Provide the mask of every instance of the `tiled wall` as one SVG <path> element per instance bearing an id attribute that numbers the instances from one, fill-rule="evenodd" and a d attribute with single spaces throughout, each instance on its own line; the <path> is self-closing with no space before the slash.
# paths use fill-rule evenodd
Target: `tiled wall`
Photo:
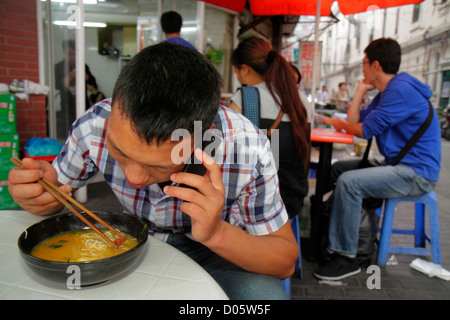
<path id="1" fill-rule="evenodd" d="M 39 79 L 38 46 L 36 7 L 36 0 L 2 0 L 0 3 L 0 83 L 5 83 L 9 84 L 14 79 L 21 81 L 25 79 L 38 83 Z M 47 126 L 46 103 L 45 96 L 41 95 L 31 95 L 28 102 L 17 99 L 17 129 L 20 139 L 20 145 L 23 146 L 26 140 L 31 137 L 47 137 Z"/>

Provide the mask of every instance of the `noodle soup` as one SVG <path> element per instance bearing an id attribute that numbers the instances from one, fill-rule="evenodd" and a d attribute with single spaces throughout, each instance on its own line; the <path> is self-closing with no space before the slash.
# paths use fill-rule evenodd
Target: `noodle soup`
<path id="1" fill-rule="evenodd" d="M 120 247 L 116 248 L 109 244 L 100 236 L 96 232 L 91 229 L 80 230 L 67 232 L 49 238 L 38 244 L 31 250 L 31 255 L 45 260 L 65 262 L 80 262 L 96 260 L 107 258 L 120 254 L 134 247 L 138 244 L 138 240 L 130 235 L 123 232 L 127 239 Z M 102 232 L 111 239 L 115 239 L 119 237 L 109 230 L 103 228 Z"/>

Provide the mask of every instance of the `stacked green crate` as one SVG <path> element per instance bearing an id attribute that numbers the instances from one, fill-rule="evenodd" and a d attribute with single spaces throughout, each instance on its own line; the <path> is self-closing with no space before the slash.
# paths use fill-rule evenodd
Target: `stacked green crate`
<path id="1" fill-rule="evenodd" d="M 16 131 L 16 100 L 14 95 L 8 94 L 0 94 L 0 210 L 5 209 L 10 209 L 19 208 L 13 200 L 8 191 L 8 173 L 14 166 L 10 160 L 10 158 L 19 156 L 19 137 Z"/>
<path id="2" fill-rule="evenodd" d="M 19 208 L 19 207 L 13 200 L 9 192 L 8 191 L 8 172 L 6 172 L 0 171 L 0 210 L 13 209 Z"/>

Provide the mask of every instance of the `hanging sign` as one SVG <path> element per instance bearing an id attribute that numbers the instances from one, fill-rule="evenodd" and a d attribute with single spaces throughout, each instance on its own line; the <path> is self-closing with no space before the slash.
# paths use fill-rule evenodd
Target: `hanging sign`
<path id="1" fill-rule="evenodd" d="M 299 45 L 298 63 L 297 64 L 299 71 L 301 72 L 302 80 L 301 80 L 305 90 L 310 91 L 312 87 L 313 74 L 314 58 L 315 53 L 314 46 L 314 41 L 301 41 Z M 317 88 L 319 87 L 320 77 L 320 68 L 321 70 L 320 64 L 321 58 L 322 44 L 323 43 L 319 42 L 319 48 L 317 54 L 319 55 L 318 58 L 319 63 L 318 70 L 319 73 L 317 78 L 316 87 Z"/>

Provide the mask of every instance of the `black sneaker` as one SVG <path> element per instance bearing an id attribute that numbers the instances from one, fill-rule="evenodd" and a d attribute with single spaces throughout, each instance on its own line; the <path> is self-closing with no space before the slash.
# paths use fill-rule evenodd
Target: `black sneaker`
<path id="1" fill-rule="evenodd" d="M 318 278 L 324 280 L 340 280 L 350 276 L 358 274 L 361 270 L 358 264 L 355 259 L 350 258 L 337 254 L 333 254 L 327 259 L 319 265 L 314 274 Z"/>

